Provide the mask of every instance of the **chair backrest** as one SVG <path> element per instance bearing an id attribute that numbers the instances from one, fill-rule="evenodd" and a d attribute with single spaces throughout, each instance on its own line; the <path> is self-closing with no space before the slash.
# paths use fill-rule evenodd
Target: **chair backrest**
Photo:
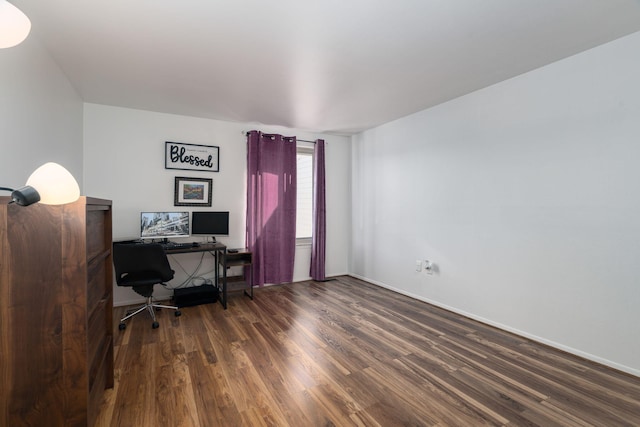
<path id="1" fill-rule="evenodd" d="M 160 278 L 162 283 L 171 280 L 174 276 L 174 272 L 171 268 L 165 252 L 162 246 L 156 243 L 116 243 L 113 244 L 113 259 L 116 275 L 116 280 L 117 284 L 121 284 L 126 276 L 143 276 L 148 272 Z"/>

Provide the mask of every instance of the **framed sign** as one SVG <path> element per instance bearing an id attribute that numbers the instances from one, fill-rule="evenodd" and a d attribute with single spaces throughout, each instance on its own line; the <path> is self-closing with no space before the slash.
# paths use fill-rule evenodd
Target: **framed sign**
<path id="1" fill-rule="evenodd" d="M 212 179 L 198 178 L 176 177 L 175 180 L 174 206 L 196 206 L 211 207 L 212 201 Z"/>
<path id="2" fill-rule="evenodd" d="M 165 169 L 193 170 L 200 171 L 219 172 L 219 147 L 202 145 L 188 144 L 172 142 L 165 142 Z"/>

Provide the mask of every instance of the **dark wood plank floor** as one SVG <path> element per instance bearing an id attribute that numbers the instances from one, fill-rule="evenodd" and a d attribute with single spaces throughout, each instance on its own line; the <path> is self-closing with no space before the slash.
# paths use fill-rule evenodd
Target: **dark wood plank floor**
<path id="1" fill-rule="evenodd" d="M 640 379 L 566 354 L 350 277 L 342 277 L 325 283 L 305 282 L 256 290 L 254 302 L 239 294 L 231 297 L 226 312 L 218 303 L 184 308 L 182 316 L 176 319 L 171 311 L 159 312 L 160 329 L 153 330 L 148 315 L 138 315 L 129 322 L 126 331 L 115 331 L 115 388 L 106 392 L 97 425 L 104 426 L 407 426 L 640 426 Z M 117 307 L 114 318 L 119 318 L 125 309 Z"/>

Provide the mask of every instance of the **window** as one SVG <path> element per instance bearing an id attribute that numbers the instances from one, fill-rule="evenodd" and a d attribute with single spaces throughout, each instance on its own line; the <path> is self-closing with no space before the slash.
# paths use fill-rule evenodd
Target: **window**
<path id="1" fill-rule="evenodd" d="M 297 146 L 297 207 L 296 230 L 296 238 L 298 243 L 310 243 L 312 235 L 313 183 L 313 148 L 305 146 Z"/>

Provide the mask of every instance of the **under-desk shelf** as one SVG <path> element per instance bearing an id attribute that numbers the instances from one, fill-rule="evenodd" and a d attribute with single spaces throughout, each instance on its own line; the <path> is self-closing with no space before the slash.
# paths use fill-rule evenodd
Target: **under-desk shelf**
<path id="1" fill-rule="evenodd" d="M 243 274 L 230 276 L 228 274 L 228 270 L 233 267 L 244 267 L 252 265 L 252 253 L 246 249 L 242 249 L 234 250 L 234 252 L 225 249 L 218 251 L 218 261 L 222 270 L 221 284 L 222 289 L 221 301 L 225 309 L 227 306 L 227 292 L 241 291 L 253 300 L 253 294 L 252 277 L 250 269 L 246 269 Z"/>

